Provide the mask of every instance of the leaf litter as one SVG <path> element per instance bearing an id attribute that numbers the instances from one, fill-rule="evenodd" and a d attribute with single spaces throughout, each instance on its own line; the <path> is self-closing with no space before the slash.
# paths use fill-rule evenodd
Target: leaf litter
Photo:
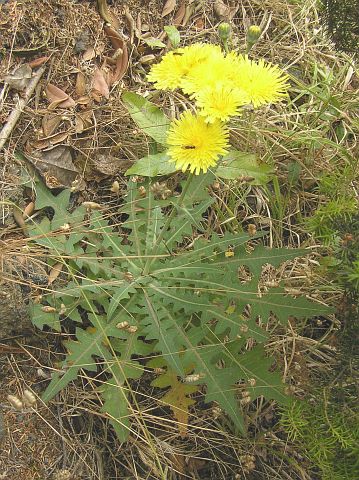
<path id="1" fill-rule="evenodd" d="M 15 69 L 13 73 L 4 77 L 4 81 L 8 84 L 10 88 L 17 91 L 21 91 L 25 89 L 28 85 L 32 76 L 32 69 L 29 64 L 24 64 Z"/>
<path id="2" fill-rule="evenodd" d="M 73 182 L 79 178 L 79 172 L 73 162 L 73 151 L 71 147 L 66 145 L 60 145 L 47 150 L 41 151 L 35 151 L 27 157 L 36 168 L 43 178 L 45 178 L 46 185 L 50 188 L 67 187 L 72 188 Z"/>

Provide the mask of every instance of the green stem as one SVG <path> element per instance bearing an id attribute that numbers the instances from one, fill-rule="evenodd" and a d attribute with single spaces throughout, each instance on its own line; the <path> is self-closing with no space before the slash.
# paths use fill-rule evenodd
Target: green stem
<path id="1" fill-rule="evenodd" d="M 246 49 L 246 53 L 248 56 L 250 52 L 253 47 L 254 46 L 256 42 L 252 43 L 254 42 L 251 42 L 247 41 Z"/>
<path id="2" fill-rule="evenodd" d="M 151 257 L 147 259 L 143 272 L 143 275 L 148 275 L 151 266 L 157 253 L 159 245 L 160 245 L 166 233 L 170 226 L 172 221 L 176 214 L 177 210 L 174 205 L 162 229 L 160 234 L 157 238 L 154 245 L 151 253 Z M 182 206 L 184 199 L 193 178 L 194 174 L 190 173 L 187 178 L 187 179 L 177 203 L 178 206 Z"/>

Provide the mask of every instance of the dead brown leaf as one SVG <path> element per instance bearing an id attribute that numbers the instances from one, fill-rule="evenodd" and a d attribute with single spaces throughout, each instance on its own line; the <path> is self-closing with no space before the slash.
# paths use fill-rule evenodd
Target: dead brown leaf
<path id="1" fill-rule="evenodd" d="M 105 45 L 101 43 L 95 47 L 91 47 L 87 48 L 83 54 L 83 60 L 85 61 L 89 61 L 102 54 L 105 48 Z"/>
<path id="2" fill-rule="evenodd" d="M 202 17 L 200 17 L 195 21 L 195 25 L 197 29 L 202 30 L 205 28 L 204 18 Z"/>
<path id="3" fill-rule="evenodd" d="M 77 73 L 75 89 L 77 95 L 82 96 L 85 94 L 86 90 L 86 79 L 84 74 L 80 71 Z"/>
<path id="4" fill-rule="evenodd" d="M 134 19 L 130 11 L 128 4 L 124 4 L 124 14 L 126 22 L 128 27 L 130 39 L 131 44 L 133 44 L 136 30 L 136 27 Z M 139 36 L 138 34 L 141 32 L 137 32 L 137 38 Z"/>
<path id="5" fill-rule="evenodd" d="M 55 133 L 56 130 L 62 121 L 61 117 L 60 115 L 52 114 L 46 114 L 42 119 L 42 130 L 45 137 L 47 137 Z"/>
<path id="6" fill-rule="evenodd" d="M 72 107 L 76 105 L 76 103 L 66 92 L 52 84 L 48 83 L 45 90 L 47 97 L 51 103 L 51 105 L 54 108 L 58 107 L 63 108 L 68 108 Z"/>
<path id="7" fill-rule="evenodd" d="M 17 91 L 21 91 L 25 89 L 29 83 L 32 77 L 32 69 L 28 64 L 24 64 L 19 67 L 10 75 L 6 75 L 4 78 L 5 82 L 13 89 Z"/>
<path id="8" fill-rule="evenodd" d="M 64 264 L 62 262 L 58 262 L 54 264 L 49 273 L 48 280 L 48 285 L 50 285 L 57 279 L 61 272 L 63 268 Z"/>
<path id="9" fill-rule="evenodd" d="M 68 130 L 64 132 L 60 132 L 41 139 L 30 142 L 31 147 L 34 149 L 43 150 L 51 147 L 60 143 L 62 143 L 67 139 L 69 135 L 69 134 Z"/>
<path id="10" fill-rule="evenodd" d="M 96 52 L 94 48 L 92 47 L 88 47 L 83 54 L 83 60 L 85 61 L 89 61 L 96 57 Z"/>
<path id="11" fill-rule="evenodd" d="M 44 57 L 40 57 L 29 62 L 28 63 L 29 66 L 33 69 L 38 67 L 42 65 L 47 62 L 50 57 L 48 56 L 42 56 Z"/>
<path id="12" fill-rule="evenodd" d="M 76 102 L 69 96 L 65 101 L 61 102 L 58 104 L 59 108 L 70 108 L 75 106 L 76 104 Z"/>
<path id="13" fill-rule="evenodd" d="M 88 110 L 77 114 L 75 118 L 75 132 L 77 133 L 81 133 L 86 129 L 90 128 L 93 124 L 93 112 L 92 110 Z"/>
<path id="14" fill-rule="evenodd" d="M 95 94 L 95 99 L 97 95 L 98 94 L 108 99 L 109 97 L 109 87 L 105 77 L 105 73 L 100 69 L 96 69 L 94 73 L 93 80 L 93 90 Z"/>
<path id="15" fill-rule="evenodd" d="M 195 3 L 190 3 L 192 4 L 187 5 L 185 10 L 185 14 L 182 21 L 182 26 L 186 26 L 193 14 L 196 6 Z"/>
<path id="16" fill-rule="evenodd" d="M 45 151 L 36 151 L 27 157 L 45 179 L 47 186 L 50 188 L 61 186 L 71 187 L 73 182 L 77 179 L 79 173 L 74 164 L 72 158 L 72 148 L 65 145 L 60 145 Z"/>
<path id="17" fill-rule="evenodd" d="M 90 128 L 93 124 L 93 113 L 92 108 L 88 110 L 84 111 L 76 115 L 75 126 L 75 130 L 76 128 L 81 129 L 82 127 L 82 131 L 85 129 Z M 79 133 L 83 133 L 81 132 L 76 130 L 78 134 Z"/>
<path id="18" fill-rule="evenodd" d="M 18 206 L 14 206 L 13 209 L 13 216 L 17 225 L 20 227 L 26 237 L 28 234 L 28 227 L 26 223 L 25 222 L 22 211 L 21 210 Z"/>
<path id="19" fill-rule="evenodd" d="M 164 17 L 168 15 L 175 9 L 176 5 L 176 0 L 167 0 L 164 5 L 161 15 L 161 17 Z"/>
<path id="20" fill-rule="evenodd" d="M 61 102 L 67 100 L 69 97 L 69 95 L 61 89 L 50 83 L 48 83 L 45 90 L 47 97 L 50 101 L 51 102 Z"/>
<path id="21" fill-rule="evenodd" d="M 81 117 L 82 116 L 77 115 L 75 119 L 75 132 L 78 133 L 82 133 L 84 130 L 84 123 Z"/>
<path id="22" fill-rule="evenodd" d="M 86 105 L 91 102 L 91 101 L 90 97 L 85 95 L 86 96 L 83 96 L 79 97 L 76 101 L 77 104 L 82 105 Z"/>
<path id="23" fill-rule="evenodd" d="M 110 86 L 119 81 L 125 74 L 127 70 L 128 64 L 128 51 L 126 43 L 121 35 L 116 31 L 110 27 L 106 26 L 105 25 L 104 30 L 106 34 L 110 40 L 113 47 L 116 53 L 116 64 L 115 69 L 112 73 L 110 77 L 109 84 Z"/>
<path id="24" fill-rule="evenodd" d="M 31 216 L 34 211 L 35 207 L 35 204 L 32 200 L 24 209 L 23 214 L 23 218 L 25 219 L 31 217 Z"/>
<path id="25" fill-rule="evenodd" d="M 184 0 L 179 7 L 179 8 L 176 13 L 173 20 L 173 25 L 177 27 L 180 26 L 185 16 L 186 10 L 186 3 Z"/>
<path id="26" fill-rule="evenodd" d="M 100 16 L 105 20 L 105 22 L 109 24 L 117 31 L 120 27 L 120 23 L 116 17 L 109 9 L 107 4 L 107 0 L 97 0 L 98 8 Z"/>
<path id="27" fill-rule="evenodd" d="M 108 154 L 101 154 L 96 157 L 92 163 L 92 164 L 96 171 L 104 175 L 108 176 L 112 176 L 118 173 L 122 163 L 120 159 Z"/>
<path id="28" fill-rule="evenodd" d="M 217 16 L 220 20 L 232 20 L 237 12 L 239 8 L 239 4 L 236 4 L 232 6 L 227 5 L 222 1 L 224 0 L 215 0 L 214 5 L 214 11 Z"/>

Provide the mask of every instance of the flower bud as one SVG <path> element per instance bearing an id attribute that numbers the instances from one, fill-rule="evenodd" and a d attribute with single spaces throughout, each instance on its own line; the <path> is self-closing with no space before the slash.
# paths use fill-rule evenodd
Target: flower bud
<path id="1" fill-rule="evenodd" d="M 262 33 L 262 31 L 260 27 L 256 25 L 253 25 L 248 28 L 246 41 L 247 39 L 247 48 L 250 49 L 256 44 Z"/>
<path id="2" fill-rule="evenodd" d="M 218 28 L 218 33 L 220 38 L 224 43 L 227 42 L 231 34 L 231 27 L 228 23 L 224 22 L 220 24 Z"/>

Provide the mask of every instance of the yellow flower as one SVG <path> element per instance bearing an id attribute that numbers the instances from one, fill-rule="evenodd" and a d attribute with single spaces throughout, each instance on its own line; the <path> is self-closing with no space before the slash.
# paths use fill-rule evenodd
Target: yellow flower
<path id="1" fill-rule="evenodd" d="M 235 62 L 236 80 L 236 86 L 247 94 L 254 107 L 275 102 L 281 100 L 286 94 L 289 84 L 287 83 L 288 77 L 278 66 L 266 63 L 261 59 L 257 63 L 245 57 L 241 57 Z"/>
<path id="2" fill-rule="evenodd" d="M 167 142 L 169 146 L 168 153 L 172 161 L 176 162 L 176 167 L 184 172 L 189 169 L 191 173 L 200 174 L 201 170 L 206 173 L 208 168 L 216 164 L 218 157 L 227 153 L 229 131 L 218 121 L 211 123 L 206 123 L 203 117 L 193 115 L 190 111 L 184 111 L 178 120 L 174 120 L 170 127 Z"/>
<path id="3" fill-rule="evenodd" d="M 207 87 L 213 87 L 219 82 L 224 82 L 229 83 L 234 80 L 234 73 L 233 62 L 231 61 L 232 57 L 227 57 L 212 55 L 204 62 L 199 63 L 193 67 L 183 79 L 180 86 L 184 93 L 193 97 Z"/>
<path id="4" fill-rule="evenodd" d="M 247 94 L 230 83 L 217 83 L 216 85 L 203 88 L 197 95 L 195 95 L 197 107 L 200 109 L 199 114 L 205 117 L 206 121 L 212 123 L 217 120 L 224 121 L 228 121 L 230 117 L 240 115 L 239 108 L 244 105 L 250 103 L 250 101 Z"/>
<path id="5" fill-rule="evenodd" d="M 147 77 L 149 81 L 154 82 L 156 89 L 173 90 L 179 87 L 183 79 L 188 73 L 198 65 L 206 62 L 208 58 L 213 57 L 213 58 L 220 57 L 222 54 L 219 46 L 208 44 L 198 43 L 187 47 L 177 49 L 164 55 L 160 63 L 153 65 L 150 72 Z"/>
<path id="6" fill-rule="evenodd" d="M 181 57 L 175 54 L 175 52 L 170 52 L 164 55 L 160 63 L 153 65 L 147 77 L 150 82 L 155 82 L 155 88 L 159 89 L 168 90 L 172 90 L 177 89 L 184 75 L 184 70 L 183 65 L 181 61 Z"/>

